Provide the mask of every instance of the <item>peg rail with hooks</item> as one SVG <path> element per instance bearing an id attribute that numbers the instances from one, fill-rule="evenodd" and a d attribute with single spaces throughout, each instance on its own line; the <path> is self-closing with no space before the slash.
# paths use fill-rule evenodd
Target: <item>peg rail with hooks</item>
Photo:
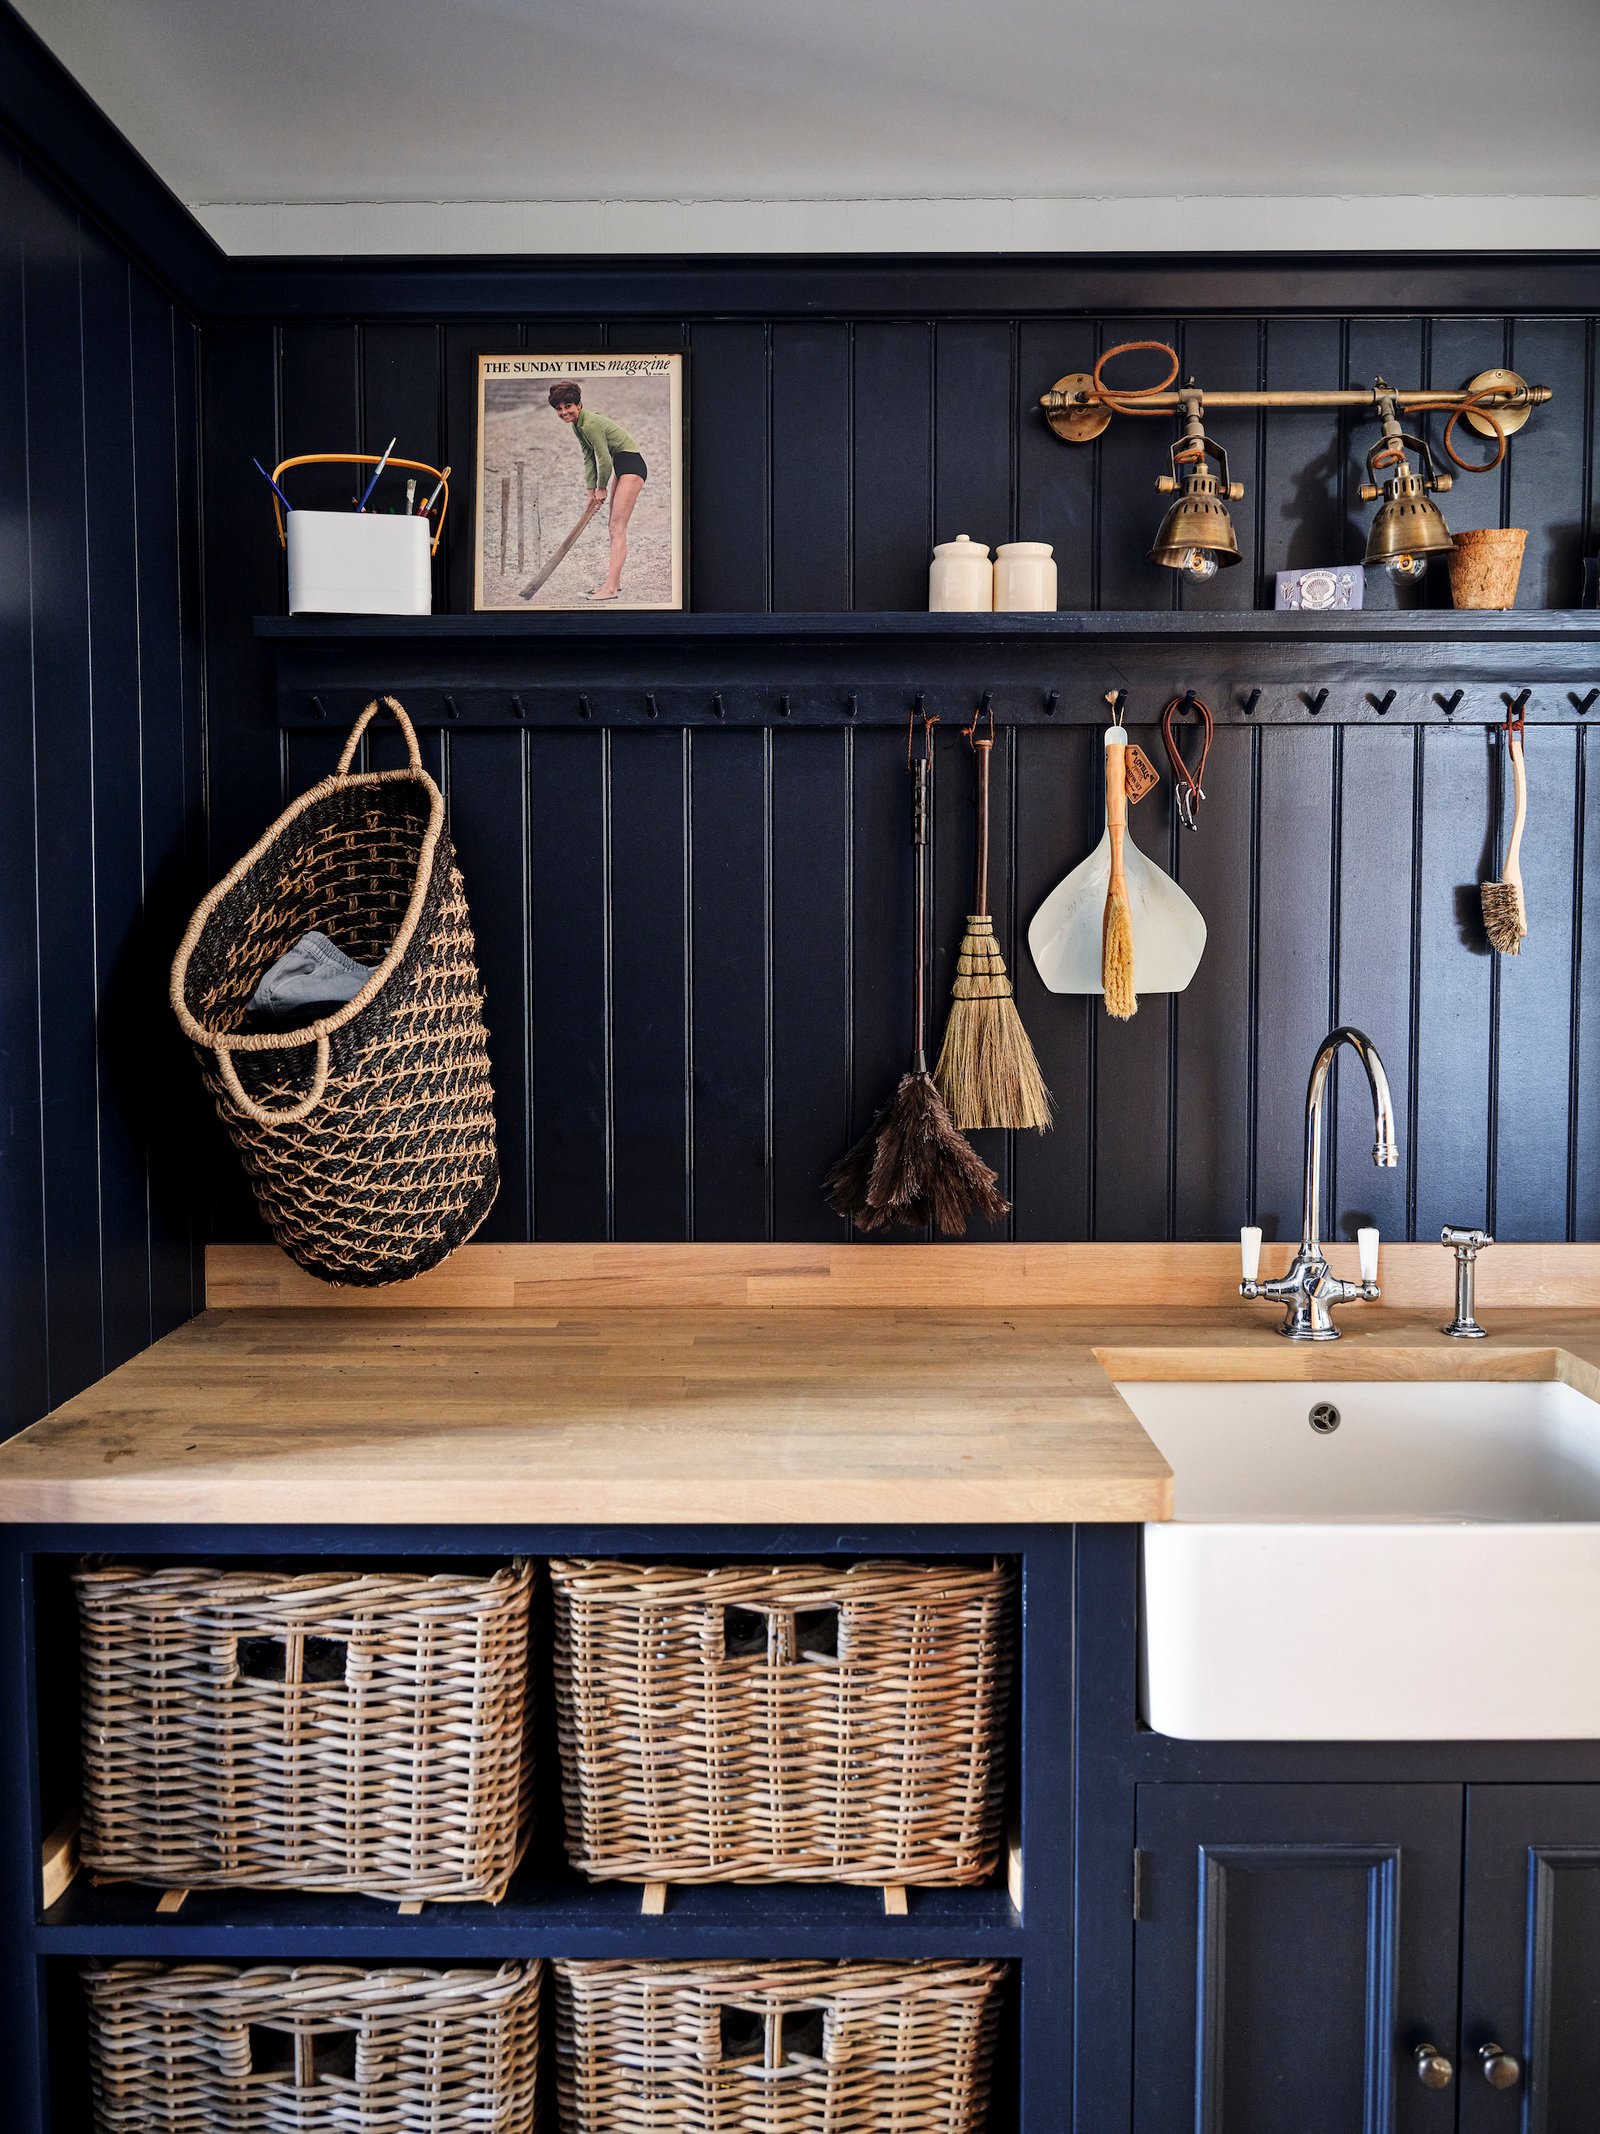
<path id="1" fill-rule="evenodd" d="M 1108 691 L 1123 691 L 1129 718 L 1154 721 L 1174 694 L 1203 696 L 1219 726 L 1498 725 L 1515 705 L 1534 723 L 1582 726 L 1600 718 L 1600 613 L 1586 610 L 1494 613 L 1419 610 L 1335 615 L 1170 612 L 1021 615 L 588 615 L 268 618 L 256 630 L 276 650 L 278 723 L 289 728 L 345 725 L 377 691 L 400 694 L 417 725 L 482 729 L 695 728 L 847 729 L 901 724 L 916 699 L 947 718 L 987 699 L 997 725 L 1040 726 L 1100 723 Z"/>

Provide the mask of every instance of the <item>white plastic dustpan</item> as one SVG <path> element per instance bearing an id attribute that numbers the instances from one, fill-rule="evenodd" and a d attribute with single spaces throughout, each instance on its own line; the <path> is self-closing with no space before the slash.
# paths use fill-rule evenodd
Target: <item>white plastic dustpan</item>
<path id="1" fill-rule="evenodd" d="M 1042 981 L 1052 993 L 1101 994 L 1104 913 L 1110 874 L 1110 832 L 1109 827 L 1092 853 L 1051 891 L 1034 915 L 1028 930 L 1028 946 Z M 1207 937 L 1206 920 L 1193 902 L 1166 873 L 1142 854 L 1129 837 L 1123 845 L 1134 955 L 1133 982 L 1138 996 L 1181 991 L 1187 987 L 1199 963 Z M 1122 745 L 1127 737 L 1121 728 L 1111 728 L 1106 745 Z"/>

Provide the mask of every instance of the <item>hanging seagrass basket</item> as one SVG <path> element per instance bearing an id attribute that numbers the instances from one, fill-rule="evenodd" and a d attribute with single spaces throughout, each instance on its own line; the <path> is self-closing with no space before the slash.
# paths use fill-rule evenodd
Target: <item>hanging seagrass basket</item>
<path id="1" fill-rule="evenodd" d="M 352 728 L 335 773 L 296 800 L 200 905 L 178 950 L 170 997 L 274 1239 L 307 1271 L 328 1282 L 375 1286 L 422 1274 L 471 1236 L 487 1214 L 499 1186 L 489 1064 L 473 932 L 437 786 L 422 765 L 414 730 L 398 701 L 384 698 L 404 734 L 410 764 L 405 769 L 351 774 L 356 748 L 379 704 L 370 703 Z M 251 996 L 269 966 L 313 929 L 373 971 L 355 997 L 326 1015 L 284 1031 L 245 1028 Z"/>

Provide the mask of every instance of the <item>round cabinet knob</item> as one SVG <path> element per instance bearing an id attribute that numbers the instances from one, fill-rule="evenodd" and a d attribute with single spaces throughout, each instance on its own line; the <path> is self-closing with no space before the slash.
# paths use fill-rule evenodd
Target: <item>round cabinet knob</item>
<path id="1" fill-rule="evenodd" d="M 1418 2076 L 1423 2085 L 1432 2090 L 1442 2090 L 1450 2086 L 1454 2076 L 1454 2068 L 1449 2058 L 1430 2042 L 1422 2044 L 1415 2049 L 1414 2058 Z"/>
<path id="2" fill-rule="evenodd" d="M 1483 2044 L 1479 2051 L 1480 2063 L 1484 2077 L 1491 2087 L 1497 2090 L 1507 2090 L 1519 2083 L 1521 2072 L 1520 2062 L 1495 2042 Z"/>

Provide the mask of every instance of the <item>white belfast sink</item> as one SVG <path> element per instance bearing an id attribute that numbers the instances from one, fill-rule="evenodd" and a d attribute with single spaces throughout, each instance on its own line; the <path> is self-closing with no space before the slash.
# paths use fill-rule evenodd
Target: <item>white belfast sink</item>
<path id="1" fill-rule="evenodd" d="M 1561 1383 L 1322 1383 L 1121 1384 L 1118 1389 L 1175 1472 L 1175 1520 L 1143 1527 L 1142 1715 L 1154 1730 L 1188 1740 L 1600 1739 L 1600 1405 Z M 1338 1427 L 1319 1433 L 1308 1418 L 1322 1402 L 1338 1410 Z"/>

